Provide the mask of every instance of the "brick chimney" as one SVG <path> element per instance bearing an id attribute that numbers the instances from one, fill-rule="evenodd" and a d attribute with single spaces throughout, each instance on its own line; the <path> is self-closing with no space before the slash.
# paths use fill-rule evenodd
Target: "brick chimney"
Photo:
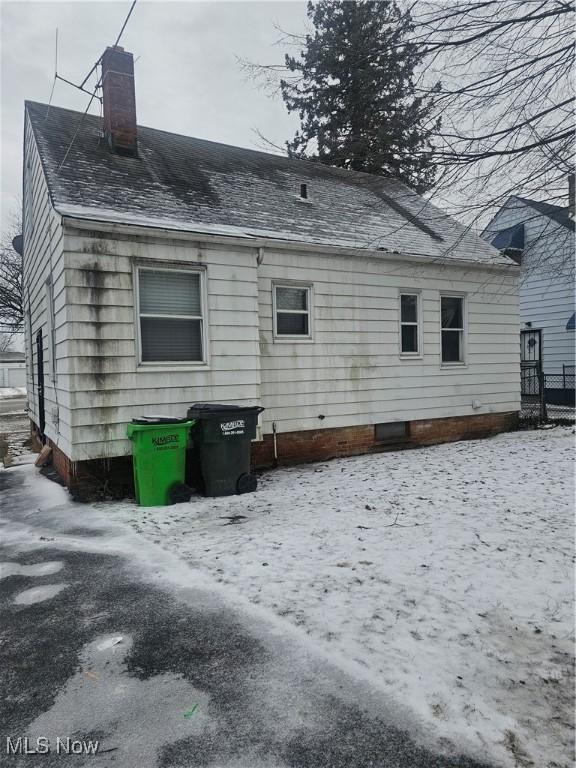
<path id="1" fill-rule="evenodd" d="M 119 46 L 107 47 L 102 57 L 102 81 L 104 125 L 104 135 L 110 147 L 119 154 L 133 156 L 137 156 L 137 130 L 135 96 L 133 55 Z"/>

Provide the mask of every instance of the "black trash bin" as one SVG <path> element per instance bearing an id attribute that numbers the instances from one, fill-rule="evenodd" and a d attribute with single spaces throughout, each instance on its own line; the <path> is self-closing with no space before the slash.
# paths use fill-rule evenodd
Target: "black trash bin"
<path id="1" fill-rule="evenodd" d="M 257 483 L 255 476 L 250 473 L 250 464 L 251 440 L 255 438 L 258 416 L 264 409 L 257 406 L 241 406 L 211 403 L 196 403 L 188 409 L 187 418 L 196 422 L 191 431 L 193 445 L 190 472 L 191 481 L 198 491 L 208 496 L 223 496 L 256 491 Z"/>

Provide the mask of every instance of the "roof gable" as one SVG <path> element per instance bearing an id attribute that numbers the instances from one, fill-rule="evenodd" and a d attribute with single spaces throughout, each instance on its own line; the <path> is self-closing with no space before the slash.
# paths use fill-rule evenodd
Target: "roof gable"
<path id="1" fill-rule="evenodd" d="M 225 145 L 138 126 L 139 158 L 112 154 L 103 140 L 99 117 L 29 102 L 26 106 L 55 208 L 61 213 L 93 219 L 252 237 L 263 236 L 292 241 L 387 251 L 448 259 L 452 258 L 499 263 L 510 263 L 487 243 L 394 179 L 379 177 L 257 151 Z M 308 199 L 300 198 L 300 183 L 307 184 Z"/>
<path id="2" fill-rule="evenodd" d="M 553 220 L 559 224 L 573 231 L 575 230 L 575 224 L 574 220 L 570 215 L 570 211 L 569 207 L 564 207 L 544 202 L 529 199 L 517 196 L 513 196 L 518 200 L 547 217 Z"/>

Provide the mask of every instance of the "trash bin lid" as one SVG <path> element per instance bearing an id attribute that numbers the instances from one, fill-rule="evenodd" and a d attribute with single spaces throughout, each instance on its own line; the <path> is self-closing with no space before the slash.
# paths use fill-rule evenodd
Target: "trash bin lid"
<path id="1" fill-rule="evenodd" d="M 190 420 L 186 417 L 174 417 L 159 415 L 144 415 L 144 416 L 132 419 L 132 423 L 137 424 L 151 425 L 164 424 L 181 424 Z"/>
<path id="2" fill-rule="evenodd" d="M 234 412 L 241 412 L 247 414 L 258 414 L 266 410 L 262 407 L 258 406 L 245 406 L 228 404 L 212 403 L 195 403 L 189 407 L 187 414 L 189 418 L 206 418 L 215 417 L 224 414 Z"/>

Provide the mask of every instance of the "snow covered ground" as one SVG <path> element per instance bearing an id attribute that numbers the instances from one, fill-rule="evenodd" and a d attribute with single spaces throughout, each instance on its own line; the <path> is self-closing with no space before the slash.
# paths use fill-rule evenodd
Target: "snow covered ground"
<path id="1" fill-rule="evenodd" d="M 468 743 L 475 754 L 509 767 L 567 768 L 573 764 L 574 531 L 573 428 L 511 433 L 490 439 L 354 458 L 274 471 L 261 476 L 258 492 L 240 498 L 200 499 L 173 507 L 146 509 L 128 503 L 96 506 L 101 514 L 124 522 L 233 590 L 297 626 L 324 649 L 365 669 L 374 681 L 426 723 L 440 744 Z"/>
<path id="2" fill-rule="evenodd" d="M 13 398 L 21 397 L 26 395 L 27 391 L 25 387 L 0 387 L 0 399 Z"/>

